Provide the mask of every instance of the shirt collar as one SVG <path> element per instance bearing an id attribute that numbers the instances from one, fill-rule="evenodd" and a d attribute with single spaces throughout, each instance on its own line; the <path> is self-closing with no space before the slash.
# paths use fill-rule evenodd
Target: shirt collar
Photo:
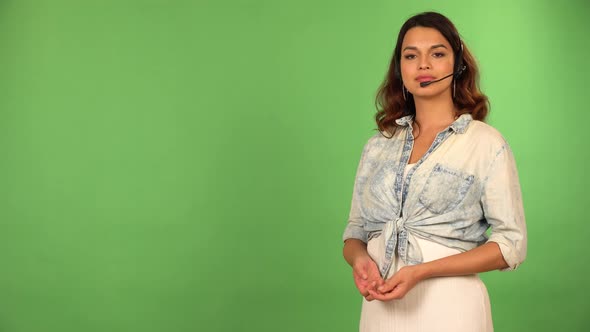
<path id="1" fill-rule="evenodd" d="M 463 114 L 453 122 L 450 126 L 452 130 L 459 134 L 464 134 L 468 126 L 472 120 L 472 115 L 468 113 Z M 401 126 L 409 126 L 413 121 L 414 115 L 407 115 L 396 120 L 396 123 Z"/>
<path id="2" fill-rule="evenodd" d="M 451 124 L 450 128 L 454 130 L 455 132 L 459 134 L 463 134 L 467 130 L 468 126 L 473 119 L 471 114 L 467 113 L 466 113 L 464 114 L 463 114 Z"/>
<path id="3" fill-rule="evenodd" d="M 402 117 L 395 120 L 398 125 L 403 126 L 407 126 L 412 122 L 414 115 L 409 115 Z"/>

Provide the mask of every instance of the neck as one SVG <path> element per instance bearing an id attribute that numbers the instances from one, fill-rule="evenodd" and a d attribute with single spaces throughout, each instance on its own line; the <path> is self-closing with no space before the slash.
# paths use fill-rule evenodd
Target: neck
<path id="1" fill-rule="evenodd" d="M 450 95 L 443 94 L 439 96 L 425 99 L 426 98 L 415 98 L 416 116 L 415 120 L 423 130 L 427 130 L 433 128 L 445 127 L 451 124 L 455 120 L 456 112 L 456 108 Z"/>

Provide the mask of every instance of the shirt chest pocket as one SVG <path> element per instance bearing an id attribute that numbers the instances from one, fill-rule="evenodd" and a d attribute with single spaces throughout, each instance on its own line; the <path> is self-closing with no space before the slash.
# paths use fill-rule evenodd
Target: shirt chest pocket
<path id="1" fill-rule="evenodd" d="M 474 176 L 439 164 L 436 164 L 427 179 L 424 187 L 419 197 L 420 203 L 433 213 L 438 214 L 443 214 L 456 208 L 463 200 L 474 181 Z"/>

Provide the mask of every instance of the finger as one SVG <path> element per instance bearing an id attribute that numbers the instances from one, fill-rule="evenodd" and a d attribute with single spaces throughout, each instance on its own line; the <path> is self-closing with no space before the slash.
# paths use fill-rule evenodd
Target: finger
<path id="1" fill-rule="evenodd" d="M 374 296 L 376 299 L 383 300 L 401 299 L 405 296 L 408 291 L 408 289 L 405 284 L 400 284 L 395 287 L 395 288 L 388 292 L 377 292 L 378 296 Z M 373 290 L 368 290 L 371 295 L 375 295 L 374 294 L 370 292 Z"/>
<path id="2" fill-rule="evenodd" d="M 369 291 L 368 288 L 361 286 L 357 286 L 357 289 L 362 296 L 366 296 L 370 293 L 367 292 Z"/>
<path id="3" fill-rule="evenodd" d="M 402 286 L 399 286 L 395 288 L 389 293 L 385 294 L 385 296 L 389 299 L 402 299 L 405 295 L 407 292 L 407 291 L 406 287 Z"/>
<path id="4" fill-rule="evenodd" d="M 382 286 L 385 282 L 382 278 L 379 278 L 377 281 L 377 287 L 378 287 Z"/>
<path id="5" fill-rule="evenodd" d="M 370 280 L 373 280 L 378 282 L 379 283 L 385 282 L 378 271 L 371 271 L 369 277 Z"/>
<path id="6" fill-rule="evenodd" d="M 369 290 L 369 296 L 375 300 L 383 301 L 387 301 L 389 300 L 386 294 L 384 294 L 377 292 L 373 290 Z"/>
<path id="7" fill-rule="evenodd" d="M 368 288 L 372 289 L 376 289 L 377 285 L 377 281 L 374 280 L 370 282 L 370 287 Z"/>
<path id="8" fill-rule="evenodd" d="M 358 289 L 363 293 L 367 291 L 370 287 L 369 288 L 370 284 L 366 281 L 361 279 L 355 279 L 355 284 Z"/>
<path id="9" fill-rule="evenodd" d="M 367 288 L 371 285 L 369 281 L 356 277 L 355 276 L 354 280 L 357 285 L 357 286 L 361 286 L 365 288 Z"/>
<path id="10" fill-rule="evenodd" d="M 356 287 L 359 292 L 363 297 L 368 295 L 369 288 L 364 285 L 361 285 L 357 284 Z"/>
<path id="11" fill-rule="evenodd" d="M 405 295 L 407 292 L 408 291 L 404 288 L 406 287 L 397 287 L 394 289 L 389 293 L 390 295 L 389 297 L 392 299 L 402 299 Z"/>
<path id="12" fill-rule="evenodd" d="M 373 301 L 375 299 L 371 294 L 367 294 L 369 295 L 365 296 L 365 299 L 369 302 Z"/>
<path id="13" fill-rule="evenodd" d="M 388 293 L 392 291 L 397 285 L 398 287 L 398 281 L 393 278 L 386 281 L 376 289 L 382 293 Z"/>
<path id="14" fill-rule="evenodd" d="M 375 299 L 381 301 L 389 301 L 395 299 L 399 299 L 392 293 L 379 293 L 372 290 L 369 290 L 369 294 Z"/>
<path id="15" fill-rule="evenodd" d="M 372 274 L 369 276 L 369 280 L 372 282 L 373 282 L 378 286 L 382 285 L 385 281 L 381 276 L 379 273 L 375 273 L 377 274 Z"/>

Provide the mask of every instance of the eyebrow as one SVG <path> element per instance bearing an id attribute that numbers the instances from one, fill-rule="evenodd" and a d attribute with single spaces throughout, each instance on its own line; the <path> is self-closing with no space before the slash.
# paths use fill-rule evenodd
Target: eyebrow
<path id="1" fill-rule="evenodd" d="M 445 45 L 441 44 L 436 44 L 432 46 L 431 45 L 430 49 L 440 48 L 441 47 L 447 49 L 447 47 Z M 408 46 L 404 48 L 403 51 L 410 50 L 418 50 L 418 48 L 414 46 Z"/>

